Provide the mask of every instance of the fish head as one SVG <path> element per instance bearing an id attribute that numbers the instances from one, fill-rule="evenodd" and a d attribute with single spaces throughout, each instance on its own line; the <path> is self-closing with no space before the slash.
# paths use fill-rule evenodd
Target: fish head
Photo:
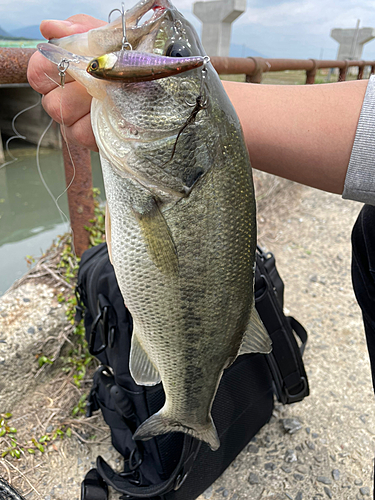
<path id="1" fill-rule="evenodd" d="M 213 104 L 222 99 L 224 115 L 227 99 L 218 76 L 209 62 L 202 68 L 205 51 L 194 28 L 172 4 L 169 0 L 142 0 L 125 13 L 127 39 L 133 50 L 122 50 L 123 34 L 121 23 L 122 16 L 106 26 L 44 44 L 38 49 L 57 64 L 66 52 L 69 62 L 68 72 L 85 87 L 94 98 L 91 116 L 94 134 L 101 154 L 121 176 L 131 176 L 153 192 L 168 193 L 177 198 L 188 195 L 197 180 L 205 174 L 212 164 L 210 149 L 220 122 L 212 111 Z M 159 80 L 144 81 L 135 79 L 131 82 L 98 78 L 97 64 L 107 68 L 118 67 L 120 54 L 148 55 L 150 59 L 157 58 L 167 61 L 195 59 L 198 63 L 194 68 L 173 76 L 162 76 Z M 197 107 L 199 97 L 204 105 Z M 203 69 L 206 73 L 203 82 Z M 205 159 L 203 151 L 208 152 Z"/>
<path id="2" fill-rule="evenodd" d="M 193 28 L 172 4 L 169 0 L 141 0 L 133 7 L 125 12 L 125 22 L 127 39 L 133 50 L 161 55 L 182 57 L 204 55 L 204 50 Z M 52 39 L 50 42 L 78 55 L 93 57 L 121 50 L 123 38 L 122 17 L 121 15 L 106 26 L 91 30 L 87 32 L 73 35 L 59 39 Z"/>

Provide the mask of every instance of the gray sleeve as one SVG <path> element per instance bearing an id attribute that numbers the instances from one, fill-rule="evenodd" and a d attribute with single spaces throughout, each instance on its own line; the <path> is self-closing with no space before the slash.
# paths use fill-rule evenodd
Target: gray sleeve
<path id="1" fill-rule="evenodd" d="M 342 198 L 354 200 L 373 205 L 375 205 L 375 76 L 372 76 L 369 81 L 366 92 L 362 108 L 351 155 L 347 172 Z"/>

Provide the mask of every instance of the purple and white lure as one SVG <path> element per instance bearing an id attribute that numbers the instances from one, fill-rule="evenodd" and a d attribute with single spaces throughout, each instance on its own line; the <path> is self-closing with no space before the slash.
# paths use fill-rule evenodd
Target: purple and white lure
<path id="1" fill-rule="evenodd" d="M 92 76 L 100 79 L 122 81 L 128 83 L 132 83 L 155 80 L 172 76 L 203 66 L 204 62 L 204 57 L 200 56 L 186 57 L 176 57 L 160 56 L 155 54 L 132 51 L 122 50 L 117 52 L 113 52 L 96 58 L 91 61 L 87 68 L 87 72 Z"/>

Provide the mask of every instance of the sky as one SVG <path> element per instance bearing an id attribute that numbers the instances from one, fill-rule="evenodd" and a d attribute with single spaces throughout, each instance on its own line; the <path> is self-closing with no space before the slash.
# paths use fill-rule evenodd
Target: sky
<path id="1" fill-rule="evenodd" d="M 337 42 L 330 38 L 331 28 L 355 28 L 358 18 L 362 27 L 375 27 L 375 0 L 247 0 L 247 11 L 233 23 L 232 34 L 232 43 L 244 45 L 268 57 L 283 58 L 311 58 L 336 59 L 338 47 Z M 20 0 L 16 2 L 8 0 L 0 0 L 0 27 L 6 31 L 24 26 L 39 24 L 44 19 L 63 19 L 77 13 L 85 13 L 106 20 L 110 9 L 121 7 L 121 0 L 78 0 L 50 1 L 42 0 Z M 194 25 L 200 34 L 202 25 L 192 13 L 193 0 L 173 0 L 175 5 Z M 375 60 L 375 39 L 364 46 L 363 59 Z M 125 7 L 129 8 L 134 4 L 135 0 L 125 0 Z"/>

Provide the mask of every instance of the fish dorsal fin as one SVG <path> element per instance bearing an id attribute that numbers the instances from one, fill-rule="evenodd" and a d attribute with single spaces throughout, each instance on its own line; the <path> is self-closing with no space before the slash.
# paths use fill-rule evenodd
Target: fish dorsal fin
<path id="1" fill-rule="evenodd" d="M 146 244 L 147 251 L 151 259 L 159 270 L 164 274 L 168 276 L 176 276 L 178 273 L 178 260 L 176 247 L 171 234 L 167 223 L 155 200 L 152 197 L 142 211 L 132 209 L 140 227 Z"/>
<path id="2" fill-rule="evenodd" d="M 252 310 L 249 321 L 243 340 L 239 353 L 239 355 L 247 353 L 262 353 L 266 354 L 271 352 L 272 347 L 272 343 L 270 338 L 264 326 L 254 305 L 253 304 Z"/>
<path id="3" fill-rule="evenodd" d="M 108 251 L 110 261 L 113 265 L 112 259 L 111 242 L 111 222 L 109 210 L 108 203 L 106 203 L 105 220 L 105 233 Z"/>
<path id="4" fill-rule="evenodd" d="M 141 345 L 136 334 L 133 332 L 131 343 L 130 358 L 129 365 L 131 376 L 138 385 L 153 386 L 160 383 L 161 379 L 158 371 L 150 360 L 146 352 Z"/>

